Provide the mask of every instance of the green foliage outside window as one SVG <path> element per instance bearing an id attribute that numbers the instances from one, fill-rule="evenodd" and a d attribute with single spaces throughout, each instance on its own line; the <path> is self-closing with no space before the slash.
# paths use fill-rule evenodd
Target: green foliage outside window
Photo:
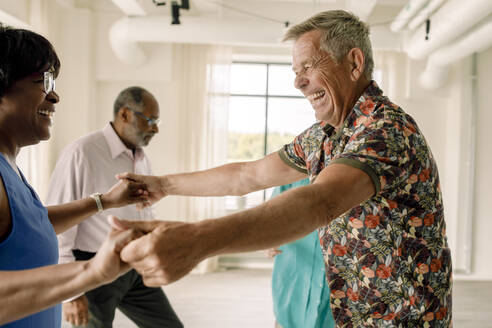
<path id="1" fill-rule="evenodd" d="M 229 132 L 228 154 L 228 158 L 230 162 L 250 160 L 256 160 L 264 157 L 264 134 L 257 133 L 255 134 Z M 268 146 L 267 153 L 279 150 L 284 145 L 291 142 L 295 136 L 286 134 L 272 133 L 268 133 Z"/>

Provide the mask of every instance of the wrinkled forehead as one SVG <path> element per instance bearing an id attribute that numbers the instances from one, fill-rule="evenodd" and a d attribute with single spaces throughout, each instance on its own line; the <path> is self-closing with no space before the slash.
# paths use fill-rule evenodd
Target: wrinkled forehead
<path id="1" fill-rule="evenodd" d="M 307 64 L 312 63 L 314 59 L 319 57 L 323 55 L 324 51 L 320 50 L 320 35 L 319 31 L 311 31 L 304 34 L 297 39 L 294 44 L 292 50 L 292 67 L 294 71 L 299 68 L 303 67 Z"/>

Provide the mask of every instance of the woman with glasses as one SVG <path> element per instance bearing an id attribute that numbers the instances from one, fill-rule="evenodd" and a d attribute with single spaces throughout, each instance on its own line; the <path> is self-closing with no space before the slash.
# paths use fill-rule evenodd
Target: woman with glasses
<path id="1" fill-rule="evenodd" d="M 50 42 L 35 32 L 0 26 L 0 257 L 0 327 L 41 327 L 58 328 L 62 326 L 59 302 L 113 280 L 127 270 L 127 266 L 120 262 L 119 251 L 129 241 L 136 237 L 137 233 L 112 230 L 95 257 L 91 260 L 58 265 L 58 245 L 56 235 L 68 229 L 99 210 L 140 202 L 145 203 L 148 197 L 143 185 L 127 181 L 117 184 L 104 194 L 95 194 L 87 198 L 56 206 L 44 207 L 35 192 L 29 185 L 16 164 L 16 157 L 22 147 L 36 144 L 43 140 L 49 139 L 52 120 L 59 97 L 55 91 L 55 79 L 59 73 L 60 62 Z"/>

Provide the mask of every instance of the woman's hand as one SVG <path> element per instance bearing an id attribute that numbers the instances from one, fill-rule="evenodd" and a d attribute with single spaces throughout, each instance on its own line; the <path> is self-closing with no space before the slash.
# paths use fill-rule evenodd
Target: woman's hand
<path id="1" fill-rule="evenodd" d="M 128 243 L 142 236 L 142 233 L 134 229 L 120 230 L 113 228 L 104 242 L 98 251 L 95 257 L 88 261 L 88 270 L 90 275 L 97 282 L 101 284 L 109 283 L 130 269 L 129 265 L 120 259 L 120 252 Z M 115 226 L 112 222 L 115 218 L 109 215 L 108 219 L 112 225 Z"/>
<path id="2" fill-rule="evenodd" d="M 179 279 L 190 272 L 199 262 L 205 258 L 201 253 L 203 249 L 198 247 L 198 252 L 189 246 L 194 242 L 195 224 L 176 221 L 127 221 L 118 219 L 111 222 L 116 229 L 133 229 L 142 232 L 144 235 L 140 238 L 131 242 L 125 247 L 121 253 L 122 259 L 127 262 L 137 271 L 141 274 L 145 285 L 151 287 L 169 284 Z"/>

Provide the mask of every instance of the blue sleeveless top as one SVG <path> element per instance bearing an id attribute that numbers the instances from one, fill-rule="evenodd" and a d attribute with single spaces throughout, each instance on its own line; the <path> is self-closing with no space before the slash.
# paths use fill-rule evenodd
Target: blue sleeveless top
<path id="1" fill-rule="evenodd" d="M 22 180 L 0 153 L 0 172 L 9 202 L 12 224 L 12 230 L 5 240 L 0 243 L 0 271 L 21 270 L 30 269 L 58 263 L 58 242 L 54 229 L 49 220 L 47 210 L 40 201 L 37 195 L 27 182 L 21 172 Z M 3 328 L 61 328 L 61 304 L 1 326 Z M 8 283 L 2 280 L 1 284 Z"/>

